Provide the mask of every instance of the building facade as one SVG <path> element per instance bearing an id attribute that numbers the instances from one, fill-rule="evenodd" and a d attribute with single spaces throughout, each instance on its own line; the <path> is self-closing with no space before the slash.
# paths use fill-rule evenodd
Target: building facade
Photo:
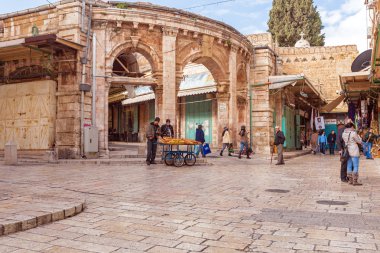
<path id="1" fill-rule="evenodd" d="M 9 140 L 16 141 L 21 151 L 43 151 L 57 149 L 58 158 L 77 158 L 84 154 L 85 127 L 96 127 L 98 131 L 99 156 L 108 158 L 109 152 L 108 142 L 113 140 L 132 141 L 144 141 L 145 125 L 156 116 L 171 120 L 177 137 L 191 137 L 194 126 L 200 123 L 208 127 L 210 141 L 214 147 L 221 146 L 221 132 L 225 126 L 229 126 L 235 144 L 239 142 L 238 132 L 241 125 L 249 126 L 253 147 L 256 152 L 269 154 L 273 136 L 274 125 L 278 124 L 286 127 L 292 141 L 288 148 L 297 148 L 297 122 L 310 120 L 312 108 L 318 109 L 333 98 L 332 92 L 337 90 L 338 72 L 347 72 L 348 63 L 357 52 L 353 46 L 318 48 L 277 48 L 269 33 L 245 36 L 226 24 L 185 11 L 145 3 L 101 2 L 88 3 L 77 0 L 65 0 L 53 5 L 47 5 L 20 12 L 0 15 L 0 109 L 0 151 Z M 186 66 L 202 66 L 213 78 L 212 86 L 202 80 L 190 87 L 180 88 L 188 76 L 185 72 Z M 284 82 L 284 75 L 288 75 L 288 86 L 274 85 L 280 78 Z M 305 96 L 300 98 L 300 88 Z"/>

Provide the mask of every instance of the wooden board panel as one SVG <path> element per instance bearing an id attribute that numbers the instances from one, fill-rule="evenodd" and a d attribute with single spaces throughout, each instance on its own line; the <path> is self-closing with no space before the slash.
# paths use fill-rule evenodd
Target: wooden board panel
<path id="1" fill-rule="evenodd" d="M 4 145 L 10 140 L 16 141 L 19 150 L 43 150 L 52 148 L 54 143 L 56 114 L 56 81 L 44 80 L 38 81 L 4 85 L 0 85 L 0 150 L 4 149 Z"/>

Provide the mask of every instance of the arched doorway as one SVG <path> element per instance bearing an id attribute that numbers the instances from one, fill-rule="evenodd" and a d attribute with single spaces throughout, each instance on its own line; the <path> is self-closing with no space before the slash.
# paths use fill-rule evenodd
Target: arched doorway
<path id="1" fill-rule="evenodd" d="M 183 68 L 183 78 L 180 84 L 178 95 L 179 109 L 180 132 L 182 137 L 191 139 L 195 139 L 195 133 L 197 126 L 202 124 L 205 135 L 206 142 L 212 144 L 216 138 L 214 135 L 215 131 L 215 124 L 217 112 L 215 109 L 216 107 L 216 98 L 217 86 L 214 77 L 205 65 L 190 62 Z"/>
<path id="2" fill-rule="evenodd" d="M 153 84 L 149 80 L 152 76 L 152 67 L 150 61 L 142 54 L 135 51 L 128 50 L 119 54 L 115 59 L 112 66 L 112 75 L 116 81 L 112 82 L 109 90 L 108 99 L 108 140 L 112 142 L 137 142 L 141 141 L 147 122 L 154 116 L 154 96 L 147 99 L 140 98 L 144 95 L 153 91 L 150 85 Z M 131 103 L 131 100 L 136 101 Z"/>

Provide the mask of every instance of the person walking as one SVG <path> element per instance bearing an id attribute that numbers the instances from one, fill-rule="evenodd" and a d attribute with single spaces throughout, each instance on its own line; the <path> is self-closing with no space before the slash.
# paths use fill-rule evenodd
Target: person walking
<path id="1" fill-rule="evenodd" d="M 202 125 L 198 125 L 198 128 L 196 130 L 196 136 L 195 140 L 201 143 L 201 144 L 198 145 L 195 152 L 197 159 L 199 156 L 200 151 L 202 155 L 202 157 L 206 157 L 205 156 L 203 148 L 203 144 L 205 143 L 205 139 L 204 134 L 203 127 Z"/>
<path id="2" fill-rule="evenodd" d="M 239 133 L 240 139 L 240 150 L 238 158 L 241 159 L 241 157 L 243 153 L 244 149 L 245 149 L 247 157 L 247 159 L 251 159 L 250 156 L 250 154 L 248 148 L 248 136 L 249 132 L 246 131 L 246 127 L 244 126 L 245 125 L 241 126 L 241 129 Z"/>
<path id="3" fill-rule="evenodd" d="M 147 165 L 156 164 L 155 160 L 157 149 L 157 144 L 158 138 L 160 135 L 160 125 L 159 127 L 160 118 L 156 117 L 153 122 L 151 122 L 148 126 L 146 131 L 147 145 L 147 154 L 146 163 Z"/>
<path id="4" fill-rule="evenodd" d="M 319 136 L 317 132 L 315 130 L 311 136 L 310 144 L 311 144 L 312 151 L 314 155 L 317 153 L 318 149 L 318 138 Z"/>
<path id="5" fill-rule="evenodd" d="M 322 129 L 318 138 L 318 143 L 320 150 L 320 152 L 324 155 L 325 155 L 325 151 L 327 142 L 327 139 L 325 135 L 325 131 L 323 130 Z"/>
<path id="6" fill-rule="evenodd" d="M 335 146 L 336 142 L 336 135 L 334 130 L 328 135 L 327 139 L 329 146 L 330 155 L 334 155 Z"/>
<path id="7" fill-rule="evenodd" d="M 359 174 L 359 163 L 360 153 L 358 144 L 362 144 L 362 140 L 355 130 L 354 126 L 355 125 L 351 122 L 346 125 L 346 128 L 343 133 L 342 137 L 347 147 L 348 153 L 349 153 L 349 157 L 347 163 L 347 175 L 349 179 L 349 183 L 355 186 L 359 185 L 363 185 L 358 182 Z"/>
<path id="8" fill-rule="evenodd" d="M 161 136 L 164 137 L 174 138 L 174 130 L 172 124 L 171 126 L 171 122 L 170 119 L 167 119 L 166 122 L 166 124 L 161 126 Z"/>
<path id="9" fill-rule="evenodd" d="M 286 139 L 283 132 L 281 131 L 279 126 L 276 126 L 275 129 L 276 132 L 275 137 L 274 145 L 278 146 L 277 147 L 278 158 L 277 161 L 276 165 L 284 165 L 283 150 L 283 146 L 285 142 L 285 138 Z"/>
<path id="10" fill-rule="evenodd" d="M 223 156 L 223 153 L 226 148 L 227 148 L 228 154 L 228 156 L 232 156 L 231 155 L 229 147 L 231 143 L 231 140 L 229 130 L 227 127 L 225 127 L 222 134 L 222 142 L 223 144 L 222 149 L 220 153 L 220 156 Z"/>
<path id="11" fill-rule="evenodd" d="M 342 124 L 344 123 L 342 122 L 337 126 L 342 125 L 340 126 L 345 125 L 342 127 L 338 128 L 338 133 L 337 140 L 336 145 L 337 143 L 337 149 L 339 152 L 341 164 L 340 177 L 342 182 L 348 182 L 347 173 L 347 165 L 348 159 L 342 157 L 342 153 L 345 146 L 345 145 L 344 141 L 342 137 L 343 133 L 346 128 L 346 125 Z"/>
<path id="12" fill-rule="evenodd" d="M 376 136 L 374 135 L 373 130 L 371 127 L 366 134 L 365 134 L 363 146 L 365 152 L 366 159 L 370 159 L 373 160 L 373 158 L 371 152 L 373 144 L 374 141 Z"/>

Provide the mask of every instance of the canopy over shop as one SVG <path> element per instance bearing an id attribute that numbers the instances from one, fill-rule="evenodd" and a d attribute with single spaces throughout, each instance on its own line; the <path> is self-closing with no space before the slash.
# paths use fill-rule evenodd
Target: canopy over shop
<path id="1" fill-rule="evenodd" d="M 379 119 L 379 98 L 380 86 L 375 84 L 371 83 L 371 74 L 370 70 L 365 70 L 366 71 L 348 73 L 340 75 L 341 86 L 344 93 L 346 103 L 348 104 L 348 108 L 347 117 L 351 119 L 356 125 L 358 129 L 365 129 L 371 127 L 378 133 L 379 125 L 378 123 Z"/>
<path id="2" fill-rule="evenodd" d="M 311 132 L 311 119 L 319 110 L 323 106 L 327 104 L 326 100 L 308 78 L 303 73 L 298 75 L 270 76 L 268 80 L 269 86 L 269 92 L 273 110 L 273 129 L 276 125 L 280 125 L 286 137 L 285 149 L 302 149 L 302 143 L 306 143 L 307 139 Z"/>

